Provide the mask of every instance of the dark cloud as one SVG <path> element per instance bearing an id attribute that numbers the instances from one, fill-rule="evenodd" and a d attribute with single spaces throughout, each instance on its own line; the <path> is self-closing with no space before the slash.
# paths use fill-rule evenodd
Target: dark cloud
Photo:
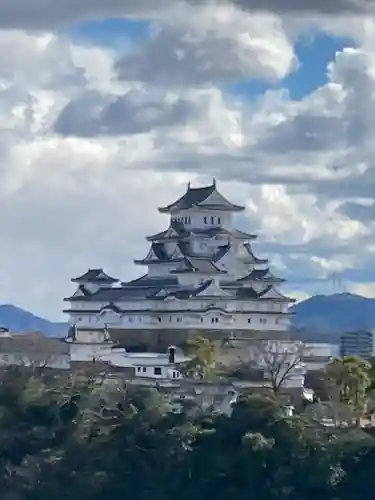
<path id="1" fill-rule="evenodd" d="M 86 20 L 107 17 L 120 16 L 139 17 L 144 16 L 148 17 L 159 16 L 161 9 L 166 8 L 171 5 L 171 0 L 63 0 L 34 0 L 30 1 L 20 0 L 1 0 L 0 5 L 0 28 L 7 29 L 19 28 L 32 29 L 49 29 L 59 25 L 69 24 Z"/>
<path id="2" fill-rule="evenodd" d="M 320 13 L 324 15 L 347 14 L 362 14 L 374 12 L 374 5 L 372 0 L 230 0 L 231 3 L 238 7 L 248 10 L 252 10 L 282 13 Z M 197 4 L 200 0 L 187 0 L 191 3 Z"/>
<path id="3" fill-rule="evenodd" d="M 88 92 L 72 101 L 62 110 L 54 125 L 54 131 L 64 136 L 93 137 L 103 135 L 130 135 L 149 132 L 161 127 L 182 125 L 192 119 L 195 113 L 194 104 L 182 98 L 166 103 L 162 99 L 154 100 L 145 93 L 132 90 L 125 95 L 117 97 L 102 94 L 98 92 Z"/>
<path id="4" fill-rule="evenodd" d="M 74 23 L 89 19 L 102 18 L 103 16 L 158 17 L 163 9 L 171 9 L 177 4 L 184 3 L 178 0 L 74 0 L 0 0 L 0 27 L 6 29 L 20 28 L 31 29 L 49 29 L 55 26 Z M 363 14 L 375 11 L 372 1 L 362 0 L 231 0 L 232 4 L 243 9 L 283 13 L 318 13 L 330 15 L 341 14 Z M 212 2 L 204 2 L 204 0 L 187 0 L 190 4 L 201 6 L 207 3 L 212 5 Z M 218 4 L 229 3 L 225 0 L 218 0 Z"/>

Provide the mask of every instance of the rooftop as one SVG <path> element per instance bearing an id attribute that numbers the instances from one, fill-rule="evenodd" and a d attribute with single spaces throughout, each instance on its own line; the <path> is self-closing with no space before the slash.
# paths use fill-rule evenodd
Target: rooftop
<path id="1" fill-rule="evenodd" d="M 207 210 L 215 210 L 239 212 L 244 210 L 244 207 L 233 204 L 220 194 L 216 187 L 216 183 L 214 179 L 211 185 L 193 189 L 189 183 L 185 194 L 173 203 L 164 207 L 159 208 L 159 212 L 164 213 L 169 213 L 196 208 L 201 208 Z"/>
<path id="2" fill-rule="evenodd" d="M 106 283 L 110 284 L 113 283 L 118 282 L 118 279 L 112 277 L 105 273 L 101 267 L 97 269 L 90 269 L 82 275 L 71 280 L 72 282 L 81 283 Z"/>

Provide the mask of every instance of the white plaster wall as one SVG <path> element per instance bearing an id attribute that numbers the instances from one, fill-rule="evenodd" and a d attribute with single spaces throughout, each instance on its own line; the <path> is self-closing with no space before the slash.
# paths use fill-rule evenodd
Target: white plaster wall
<path id="1" fill-rule="evenodd" d="M 166 379 L 179 380 L 183 378 L 180 372 L 176 369 L 170 367 L 161 366 L 161 367 L 156 365 L 152 366 L 135 366 L 135 377 L 144 377 L 158 379 Z M 161 369 L 161 374 L 155 374 L 155 369 L 156 367 Z"/>
<path id="2" fill-rule="evenodd" d="M 118 315 L 117 321 L 112 324 L 106 321 L 105 317 L 99 317 L 95 322 L 95 328 L 104 328 L 106 323 L 117 328 L 133 329 L 152 328 L 158 329 L 163 328 L 169 329 L 186 327 L 193 328 L 221 329 L 225 330 L 238 329 L 275 330 L 284 330 L 289 328 L 290 322 L 289 316 L 283 316 L 278 313 L 272 314 L 262 314 L 262 312 L 247 314 L 243 314 L 239 313 L 231 315 L 227 315 L 214 311 L 206 313 L 202 315 L 198 312 L 194 314 L 175 312 L 157 314 L 157 310 L 152 314 L 130 314 Z M 91 322 L 85 325 L 83 321 L 75 323 L 79 326 L 93 326 Z"/>
<path id="3" fill-rule="evenodd" d="M 194 228 L 196 229 L 201 228 L 205 228 L 221 226 L 227 228 L 231 228 L 233 224 L 233 217 L 231 213 L 224 213 L 220 211 L 186 210 L 174 213 L 170 216 L 172 220 L 179 220 L 184 223 L 187 229 Z M 190 217 L 190 223 L 185 221 L 185 217 Z M 206 216 L 206 222 L 204 221 Z M 210 218 L 213 217 L 213 220 Z"/>

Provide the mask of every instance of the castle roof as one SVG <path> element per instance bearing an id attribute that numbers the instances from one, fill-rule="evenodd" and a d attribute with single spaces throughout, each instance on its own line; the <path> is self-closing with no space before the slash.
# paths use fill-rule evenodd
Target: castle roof
<path id="1" fill-rule="evenodd" d="M 265 269 L 256 269 L 252 271 L 247 275 L 243 277 L 236 280 L 236 283 L 240 283 L 240 284 L 253 281 L 260 281 L 265 282 L 280 283 L 284 281 L 284 280 L 276 277 L 271 274 L 269 269 Z"/>
<path id="2" fill-rule="evenodd" d="M 196 258 L 184 258 L 182 267 L 181 267 L 170 272 L 175 274 L 184 273 L 199 272 L 197 273 L 212 274 L 222 273 L 225 271 L 221 271 L 210 259 Z"/>
<path id="3" fill-rule="evenodd" d="M 220 235 L 227 235 L 237 239 L 252 240 L 257 238 L 256 235 L 236 229 L 227 229 L 220 226 L 205 228 L 187 228 L 180 222 L 172 221 L 168 229 L 164 231 L 151 235 L 146 238 L 149 241 L 172 240 L 179 240 L 191 237 L 191 236 L 198 237 L 211 238 Z"/>
<path id="4" fill-rule="evenodd" d="M 233 204 L 220 194 L 216 187 L 216 182 L 214 181 L 212 185 L 198 188 L 191 188 L 190 183 L 185 194 L 173 203 L 164 207 L 159 207 L 159 212 L 164 213 L 170 213 L 196 208 L 207 210 L 239 212 L 244 210 L 244 207 Z"/>
<path id="5" fill-rule="evenodd" d="M 81 283 L 109 283 L 107 284 L 118 282 L 119 280 L 110 276 L 104 272 L 102 268 L 96 269 L 89 269 L 87 272 L 80 276 L 71 280 L 72 282 Z"/>
<path id="6" fill-rule="evenodd" d="M 268 259 L 261 259 L 256 257 L 253 252 L 250 244 L 248 243 L 246 243 L 243 245 L 248 255 L 247 256 L 245 260 L 249 262 L 249 263 L 260 264 L 266 264 L 268 263 Z"/>

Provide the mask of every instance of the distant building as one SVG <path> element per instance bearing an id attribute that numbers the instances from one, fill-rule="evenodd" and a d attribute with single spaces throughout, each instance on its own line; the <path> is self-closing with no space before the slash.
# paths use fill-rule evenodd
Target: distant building
<path id="1" fill-rule="evenodd" d="M 364 359 L 370 358 L 373 354 L 374 346 L 373 333 L 366 331 L 358 331 L 354 332 L 347 332 L 341 336 L 340 345 L 340 352 L 341 356 L 353 355 L 362 357 Z"/>

